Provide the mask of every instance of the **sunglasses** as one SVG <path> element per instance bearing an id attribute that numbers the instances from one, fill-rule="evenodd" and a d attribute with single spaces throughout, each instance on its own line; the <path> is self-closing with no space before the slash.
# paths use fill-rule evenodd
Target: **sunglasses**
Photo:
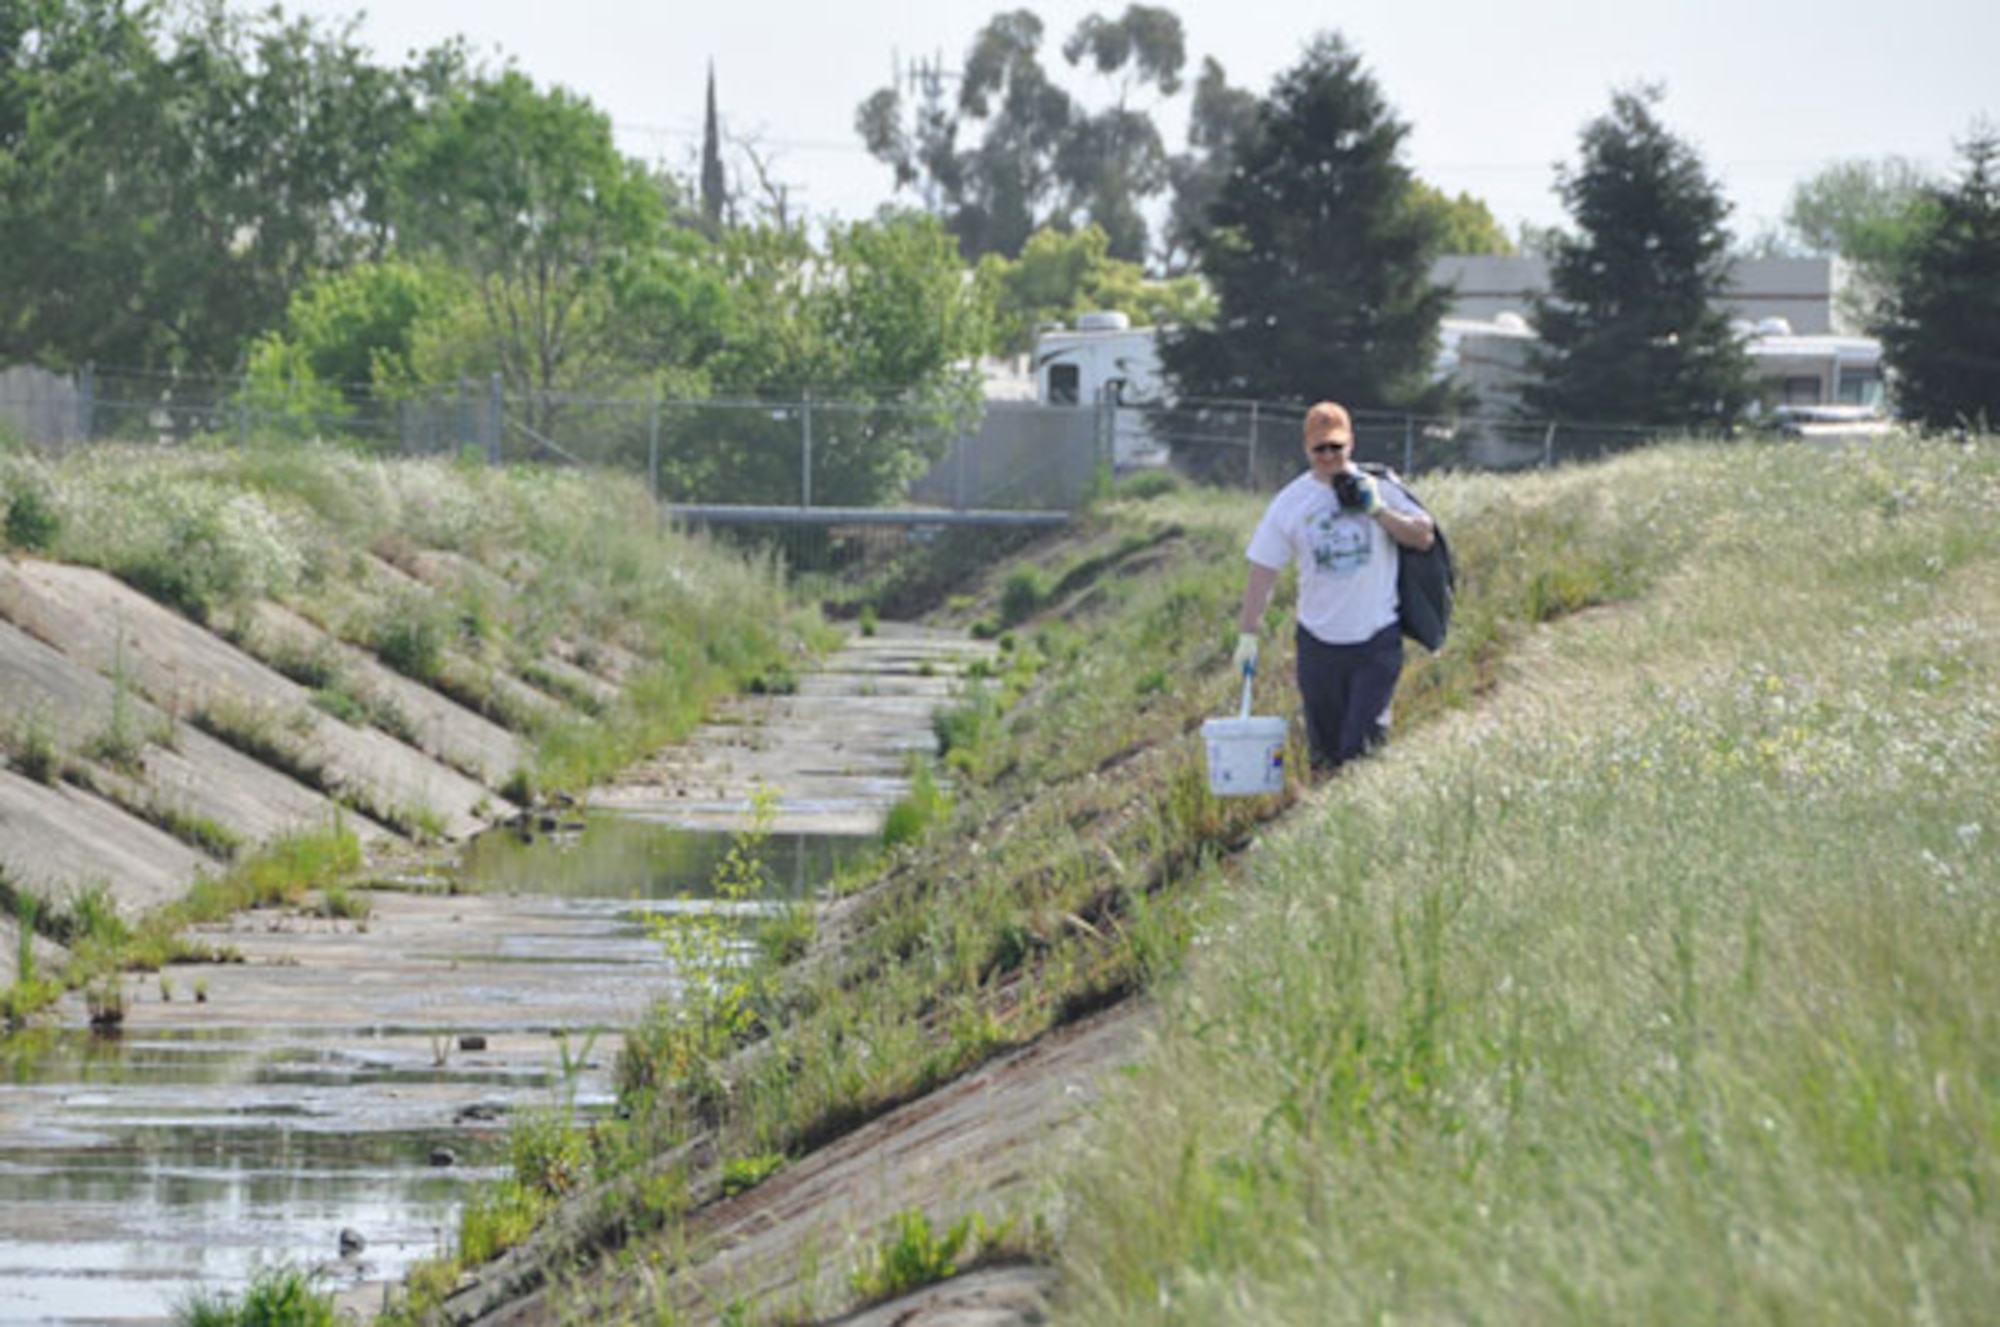
<path id="1" fill-rule="evenodd" d="M 1314 455 L 1330 455 L 1346 450 L 1348 444 L 1328 442 L 1311 446 L 1309 450 Z"/>

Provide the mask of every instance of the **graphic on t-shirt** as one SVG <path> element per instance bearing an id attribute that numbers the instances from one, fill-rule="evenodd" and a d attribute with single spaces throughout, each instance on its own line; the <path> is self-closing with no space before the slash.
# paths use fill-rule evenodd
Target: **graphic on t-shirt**
<path id="1" fill-rule="evenodd" d="M 1359 573 L 1370 561 L 1373 549 L 1365 523 L 1334 513 L 1325 513 L 1314 519 L 1308 537 L 1314 572 L 1345 578 Z"/>

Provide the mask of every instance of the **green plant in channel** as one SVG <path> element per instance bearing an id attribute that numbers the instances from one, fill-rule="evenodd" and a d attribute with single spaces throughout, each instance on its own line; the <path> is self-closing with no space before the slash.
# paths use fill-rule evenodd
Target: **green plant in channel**
<path id="1" fill-rule="evenodd" d="M 994 1230 L 979 1213 L 970 1213 L 941 1231 L 934 1228 L 928 1215 L 914 1207 L 898 1215 L 893 1234 L 849 1274 L 850 1287 L 866 1302 L 879 1302 L 956 1275 L 963 1260 L 1006 1238 L 1007 1226 Z"/>
<path id="2" fill-rule="evenodd" d="M 638 1027 L 629 1032 L 619 1055 L 617 1076 L 621 1095 L 629 1102 L 655 1098 L 663 1089 L 678 1089 L 699 1112 L 719 1108 L 726 1089 L 720 1066 L 732 1048 L 753 1030 L 770 995 L 769 969 L 751 959 L 753 946 L 736 914 L 742 905 L 768 892 L 769 878 L 762 854 L 776 815 L 777 795 L 762 785 L 752 796 L 750 822 L 738 833 L 713 874 L 709 899 L 699 900 L 683 893 L 675 910 L 653 916 L 649 927 L 683 981 L 676 999 L 656 1005 Z"/>
<path id="3" fill-rule="evenodd" d="M 929 827 L 949 817 L 952 807 L 951 795 L 939 784 L 930 759 L 918 755 L 912 759 L 909 790 L 890 807 L 884 818 L 882 840 L 885 847 L 891 848 L 920 839 Z"/>
<path id="4" fill-rule="evenodd" d="M 311 1275 L 294 1267 L 262 1271 L 240 1296 L 198 1290 L 177 1309 L 174 1321 L 184 1327 L 335 1327 L 341 1320 L 333 1295 L 316 1289 Z"/>

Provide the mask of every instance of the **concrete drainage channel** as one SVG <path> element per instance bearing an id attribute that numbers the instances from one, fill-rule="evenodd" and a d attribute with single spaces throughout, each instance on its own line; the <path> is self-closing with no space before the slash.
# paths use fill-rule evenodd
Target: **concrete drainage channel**
<path id="1" fill-rule="evenodd" d="M 645 913 L 702 890 L 760 786 L 776 796 L 765 861 L 779 896 L 808 895 L 850 855 L 866 850 L 887 806 L 901 791 L 909 752 L 932 744 L 930 720 L 977 645 L 959 638 L 904 631 L 856 640 L 790 696 L 743 698 L 694 738 L 595 797 L 579 828 L 528 844 L 494 836 L 470 846 L 457 893 L 439 886 L 372 892 L 365 922 L 262 912 L 242 915 L 210 936 L 242 960 L 126 979 L 127 1016 L 118 1038 L 92 1036 L 81 998 L 64 1003 L 60 1027 L 14 1039 L 0 1088 L 0 1323 L 165 1321 L 195 1293 L 237 1292 L 263 1267 L 323 1270 L 330 1285 L 368 1292 L 448 1244 L 470 1185 L 504 1171 L 508 1121 L 519 1113 L 573 1099 L 585 1110 L 609 1105 L 620 1031 L 674 988 L 675 976 L 646 927 Z"/>

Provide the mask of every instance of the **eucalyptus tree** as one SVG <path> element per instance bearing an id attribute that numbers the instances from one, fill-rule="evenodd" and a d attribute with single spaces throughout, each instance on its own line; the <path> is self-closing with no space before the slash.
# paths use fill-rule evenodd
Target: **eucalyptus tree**
<path id="1" fill-rule="evenodd" d="M 1070 67 L 1085 66 L 1110 90 L 1110 104 L 1096 111 L 1055 83 L 1041 60 L 1045 24 L 1028 8 L 998 13 L 976 34 L 958 71 L 947 71 L 940 63 L 920 64 L 908 76 L 909 87 L 880 88 L 856 109 L 855 127 L 870 153 L 893 169 L 896 188 L 916 191 L 925 209 L 944 219 L 969 260 L 991 253 L 1015 256 L 1037 230 L 1095 223 L 1107 232 L 1115 257 L 1144 262 L 1150 240 L 1143 206 L 1169 186 L 1169 157 L 1152 116 L 1158 102 L 1179 93 L 1186 41 L 1180 20 L 1166 8 L 1134 4 L 1115 20 L 1093 15 L 1082 20 L 1061 48 Z"/>
<path id="2" fill-rule="evenodd" d="M 1171 276 L 1191 271 L 1199 243 L 1209 226 L 1208 215 L 1229 174 L 1237 144 L 1246 138 L 1257 120 L 1259 100 L 1253 91 L 1230 85 L 1224 68 L 1212 58 L 1205 58 L 1194 86 L 1190 106 L 1186 151 L 1169 159 L 1168 172 L 1171 189 L 1167 218 L 1159 256 L 1161 270 Z"/>

